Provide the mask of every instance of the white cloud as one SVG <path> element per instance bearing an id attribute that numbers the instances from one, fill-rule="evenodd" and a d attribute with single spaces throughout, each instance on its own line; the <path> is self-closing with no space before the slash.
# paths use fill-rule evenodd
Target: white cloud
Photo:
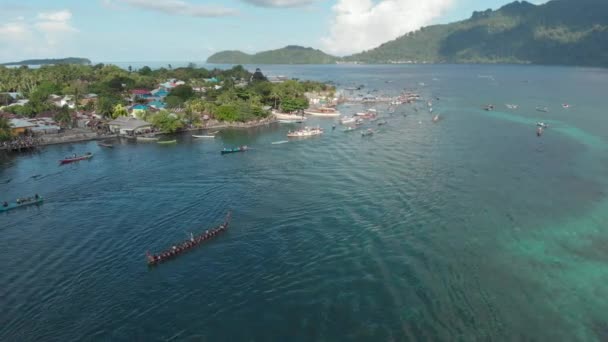
<path id="1" fill-rule="evenodd" d="M 38 14 L 38 18 L 45 21 L 49 21 L 66 22 L 70 20 L 72 16 L 71 12 L 68 10 L 60 10 L 62 11 L 48 12 L 43 12 Z"/>
<path id="2" fill-rule="evenodd" d="M 43 57 L 65 53 L 70 43 L 71 38 L 78 30 L 71 25 L 70 21 L 72 17 L 72 13 L 68 10 L 63 10 L 52 12 L 44 12 L 38 13 L 35 19 L 27 21 L 27 18 L 19 17 L 14 21 L 0 24 L 0 43 L 3 47 L 0 51 L 0 58 L 8 60 L 11 59 L 17 59 Z"/>
<path id="3" fill-rule="evenodd" d="M 203 5 L 194 4 L 179 0 L 117 0 L 125 4 L 142 9 L 160 12 L 171 15 L 177 15 L 199 17 L 219 17 L 236 15 L 237 11 L 234 9 L 221 6 Z M 108 0 L 103 0 L 102 4 L 107 7 L 112 6 L 112 2 Z"/>
<path id="4" fill-rule="evenodd" d="M 317 0 L 241 0 L 243 1 L 257 6 L 268 7 L 297 7 L 301 6 L 310 5 Z"/>
<path id="5" fill-rule="evenodd" d="M 429 24 L 453 4 L 454 0 L 382 0 L 378 1 L 366 0 L 338 0 L 332 9 L 335 15 L 331 23 L 329 35 L 321 39 L 324 49 L 328 52 L 340 55 L 363 51 L 377 46 L 382 43 Z"/>

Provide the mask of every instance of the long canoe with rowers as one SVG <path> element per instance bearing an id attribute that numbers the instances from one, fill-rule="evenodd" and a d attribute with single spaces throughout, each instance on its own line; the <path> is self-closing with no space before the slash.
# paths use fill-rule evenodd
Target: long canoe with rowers
<path id="1" fill-rule="evenodd" d="M 89 152 L 88 151 L 85 155 L 79 156 L 78 157 L 75 153 L 72 157 L 66 157 L 66 158 L 59 161 L 61 165 L 90 159 L 93 157 L 93 154 Z"/>
<path id="2" fill-rule="evenodd" d="M 231 212 L 228 212 L 223 223 L 212 229 L 206 231 L 196 236 L 191 234 L 190 239 L 178 244 L 172 246 L 168 249 L 157 254 L 146 253 L 147 261 L 148 265 L 154 266 L 173 258 L 190 250 L 208 240 L 226 231 L 231 220 Z"/>

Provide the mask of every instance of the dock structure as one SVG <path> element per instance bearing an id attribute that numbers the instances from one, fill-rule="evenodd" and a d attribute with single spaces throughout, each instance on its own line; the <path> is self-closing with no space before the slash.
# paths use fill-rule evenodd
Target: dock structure
<path id="1" fill-rule="evenodd" d="M 191 234 L 190 239 L 178 244 L 174 245 L 162 252 L 155 254 L 146 253 L 148 266 L 154 266 L 174 258 L 194 248 L 226 231 L 229 225 L 231 218 L 231 212 L 228 212 L 223 223 L 214 228 L 195 236 Z"/>

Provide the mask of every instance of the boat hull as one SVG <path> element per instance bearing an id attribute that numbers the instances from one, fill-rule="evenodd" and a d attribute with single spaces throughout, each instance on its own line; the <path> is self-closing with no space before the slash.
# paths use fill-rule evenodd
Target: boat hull
<path id="1" fill-rule="evenodd" d="M 8 211 L 14 209 L 30 206 L 34 205 L 38 205 L 43 203 L 43 199 L 42 197 L 37 200 L 35 200 L 28 202 L 19 204 L 15 203 L 9 203 L 7 207 L 0 205 L 0 212 L 3 212 Z"/>
<path id="2" fill-rule="evenodd" d="M 92 155 L 87 155 L 89 156 L 84 156 L 75 158 L 71 158 L 60 160 L 60 164 L 62 165 L 72 163 L 90 159 L 94 156 Z"/>

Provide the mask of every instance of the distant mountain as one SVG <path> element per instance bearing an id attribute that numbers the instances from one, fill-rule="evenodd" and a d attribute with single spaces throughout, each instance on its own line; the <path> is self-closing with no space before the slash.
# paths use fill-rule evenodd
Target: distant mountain
<path id="1" fill-rule="evenodd" d="M 368 63 L 422 62 L 443 63 L 522 63 L 603 66 L 608 66 L 608 0 L 554 0 L 542 5 L 534 5 L 525 1 L 516 1 L 495 11 L 474 12 L 470 19 L 446 25 L 438 25 L 426 27 L 383 44 L 374 49 L 347 57 L 345 61 Z"/>
<path id="2" fill-rule="evenodd" d="M 90 60 L 85 58 L 67 57 L 69 58 L 53 59 L 37 59 L 25 60 L 18 62 L 13 62 L 0 64 L 5 66 L 22 65 L 36 65 L 59 64 L 91 64 Z"/>
<path id="3" fill-rule="evenodd" d="M 327 54 L 319 50 L 298 46 L 288 46 L 280 49 L 261 52 L 252 55 L 239 51 L 225 51 L 219 52 L 211 56 L 207 59 L 207 63 L 226 64 L 331 64 L 336 62 L 339 58 Z"/>

